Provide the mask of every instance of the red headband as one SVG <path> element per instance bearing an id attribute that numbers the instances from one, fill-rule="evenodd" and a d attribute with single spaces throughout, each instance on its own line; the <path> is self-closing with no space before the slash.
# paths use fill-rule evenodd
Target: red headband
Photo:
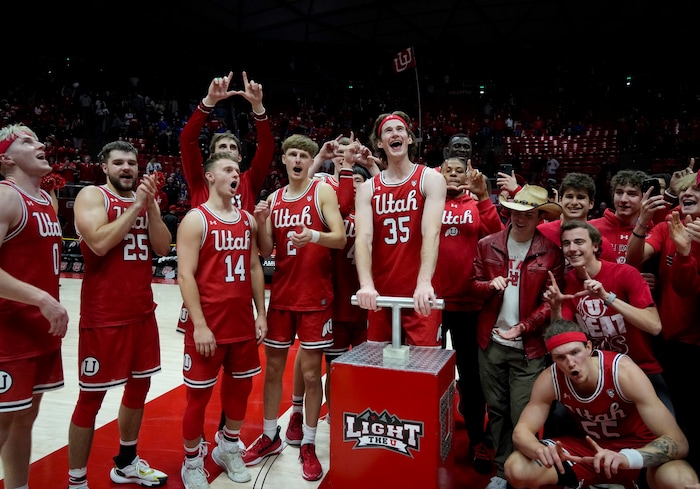
<path id="1" fill-rule="evenodd" d="M 566 332 L 554 336 L 546 340 L 546 348 L 549 353 L 555 348 L 564 344 L 572 342 L 577 342 L 579 341 L 585 343 L 589 340 L 584 332 Z"/>
<path id="2" fill-rule="evenodd" d="M 408 129 L 408 125 L 404 119 L 398 115 L 392 114 L 383 119 L 379 125 L 377 132 L 377 136 L 381 137 L 381 131 L 386 122 L 390 121 L 391 120 L 396 120 L 402 122 L 406 128 L 407 129 Z"/>
<path id="3" fill-rule="evenodd" d="M 7 139 L 0 141 L 0 155 L 4 154 L 9 147 L 18 137 L 18 135 L 14 134 L 10 134 Z"/>

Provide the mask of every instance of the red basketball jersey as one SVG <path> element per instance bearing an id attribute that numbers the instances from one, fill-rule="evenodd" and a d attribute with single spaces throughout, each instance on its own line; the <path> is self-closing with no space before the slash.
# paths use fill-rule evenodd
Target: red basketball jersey
<path id="1" fill-rule="evenodd" d="M 49 195 L 42 190 L 40 199 L 32 197 L 12 182 L 4 179 L 0 184 L 13 189 L 20 195 L 22 207 L 22 217 L 18 225 L 8 231 L 0 248 L 0 268 L 16 278 L 46 291 L 58 300 L 62 238 L 62 231 Z M 50 327 L 49 323 L 36 306 L 0 298 L 0 357 L 7 361 L 31 357 L 55 350 L 61 346 L 61 338 L 48 333 Z"/>
<path id="2" fill-rule="evenodd" d="M 253 218 L 248 212 L 241 210 L 237 219 L 230 221 L 223 220 L 204 204 L 190 211 L 200 214 L 204 226 L 197 270 L 195 276 L 203 312 L 208 326 L 215 336 L 217 345 L 255 338 L 255 328 L 252 286 L 250 273 Z M 192 321 L 188 318 L 185 324 L 185 344 L 194 345 Z"/>
<path id="3" fill-rule="evenodd" d="M 275 191 L 272 195 L 270 203 L 270 215 L 276 247 L 275 264 L 275 271 L 272 278 L 271 291 L 269 307 L 294 311 L 321 311 L 332 305 L 333 297 L 331 249 L 316 243 L 310 243 L 301 248 L 293 247 L 287 233 L 300 230 L 302 225 L 310 229 L 322 232 L 328 229 L 320 208 L 318 189 L 322 182 L 317 179 L 311 179 L 308 188 L 300 195 L 291 199 L 286 197 L 287 186 Z"/>
<path id="4" fill-rule="evenodd" d="M 356 305 L 352 305 L 350 301 L 359 288 L 359 282 L 355 259 L 355 242 L 356 234 L 354 213 L 350 212 L 344 219 L 346 234 L 346 244 L 344 248 L 339 250 L 332 250 L 333 262 L 334 291 L 333 320 L 338 321 L 345 321 L 350 322 L 366 320 L 368 311 Z"/>
<path id="5" fill-rule="evenodd" d="M 564 406 L 586 434 L 591 436 L 600 446 L 613 450 L 643 446 L 656 438 L 644 423 L 634 403 L 625 398 L 618 385 L 617 376 L 618 364 L 623 355 L 601 350 L 594 350 L 599 358 L 599 376 L 597 388 L 589 397 L 583 397 L 577 393 L 568 377 L 557 369 L 556 365 L 550 366 L 557 398 Z"/>
<path id="6" fill-rule="evenodd" d="M 84 260 L 85 266 L 81 292 L 81 316 L 80 327 L 95 327 L 121 325 L 141 321 L 156 308 L 151 287 L 152 273 L 152 255 L 148 232 L 148 217 L 144 208 L 130 230 L 119 244 L 115 246 L 103 256 L 97 256 L 81 238 L 80 245 Z M 127 210 L 135 202 L 135 197 L 124 198 L 111 191 L 106 185 L 96 187 L 104 194 L 104 203 L 109 222 L 113 222 Z"/>
<path id="7" fill-rule="evenodd" d="M 420 265 L 422 238 L 421 227 L 422 215 L 425 202 L 424 179 L 425 171 L 435 171 L 423 165 L 415 165 L 410 175 L 401 183 L 388 183 L 384 181 L 382 172 L 371 179 L 373 188 L 371 198 L 373 213 L 372 274 L 376 290 L 383 296 L 412 297 L 415 289 Z"/>

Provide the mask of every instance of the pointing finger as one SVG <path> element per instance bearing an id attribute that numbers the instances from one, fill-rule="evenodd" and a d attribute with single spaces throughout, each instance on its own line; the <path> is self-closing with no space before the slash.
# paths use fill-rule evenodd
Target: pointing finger
<path id="1" fill-rule="evenodd" d="M 592 279 L 589 274 L 585 266 L 582 267 L 582 268 L 585 274 L 585 276 L 586 280 L 590 280 Z"/>
<path id="2" fill-rule="evenodd" d="M 586 437 L 586 441 L 590 444 L 595 451 L 599 451 L 602 449 L 601 448 L 593 438 L 587 435 Z"/>

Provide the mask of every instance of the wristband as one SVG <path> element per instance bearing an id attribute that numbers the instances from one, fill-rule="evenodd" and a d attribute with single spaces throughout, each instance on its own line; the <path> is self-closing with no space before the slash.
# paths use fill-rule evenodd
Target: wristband
<path id="1" fill-rule="evenodd" d="M 647 225 L 642 224 L 639 218 L 637 218 L 636 225 L 634 226 L 638 225 L 646 229 L 649 229 L 651 226 L 649 222 Z"/>
<path id="2" fill-rule="evenodd" d="M 311 230 L 311 241 L 312 243 L 316 243 L 319 241 L 320 237 L 320 232 L 315 230 Z"/>
<path id="3" fill-rule="evenodd" d="M 214 105 L 210 106 L 205 104 L 204 101 L 204 99 L 203 98 L 200 102 L 200 109 L 201 109 L 208 112 L 209 111 L 210 111 L 216 106 Z"/>
<path id="4" fill-rule="evenodd" d="M 614 292 L 610 292 L 606 299 L 603 299 L 604 304 L 608 305 L 606 306 L 611 306 L 612 304 L 616 299 L 616 295 Z"/>
<path id="5" fill-rule="evenodd" d="M 628 459 L 629 469 L 639 469 L 643 468 L 644 464 L 643 456 L 638 450 L 634 449 L 629 449 L 622 449 L 619 453 L 623 455 Z"/>
<path id="6" fill-rule="evenodd" d="M 522 191 L 522 187 L 519 185 L 517 185 L 516 189 L 513 191 L 508 190 L 509 195 L 512 199 L 521 189 Z"/>
<path id="7" fill-rule="evenodd" d="M 646 238 L 646 234 L 637 234 L 637 233 L 633 231 L 632 233 L 633 235 L 634 236 L 641 239 L 645 239 Z"/>
<path id="8" fill-rule="evenodd" d="M 257 116 L 261 116 L 265 115 L 266 111 L 264 107 L 263 106 L 262 112 L 259 113 L 252 109 L 253 114 Z"/>

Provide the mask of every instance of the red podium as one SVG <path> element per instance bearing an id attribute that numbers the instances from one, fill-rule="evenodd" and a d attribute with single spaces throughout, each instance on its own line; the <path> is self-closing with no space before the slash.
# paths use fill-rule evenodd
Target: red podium
<path id="1" fill-rule="evenodd" d="M 384 351 L 386 345 L 378 343 L 364 343 L 337 358 L 331 365 L 333 384 L 331 408 L 329 483 L 332 489 L 356 489 L 360 487 L 396 487 L 430 489 L 453 489 L 453 456 L 455 355 L 454 351 L 410 346 L 407 364 L 398 366 L 386 361 Z"/>

